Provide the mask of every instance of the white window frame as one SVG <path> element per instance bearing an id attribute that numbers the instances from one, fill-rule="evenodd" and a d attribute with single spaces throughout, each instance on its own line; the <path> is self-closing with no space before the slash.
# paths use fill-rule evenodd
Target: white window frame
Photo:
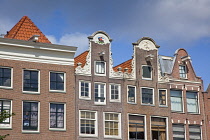
<path id="1" fill-rule="evenodd" d="M 196 124 L 189 124 L 188 127 L 188 129 L 190 125 L 193 126 L 194 125 L 195 126 L 199 126 L 200 128 L 200 134 L 201 140 L 202 140 L 202 125 Z M 190 129 L 189 131 L 189 138 L 190 136 Z M 192 133 L 192 132 L 191 131 L 191 133 Z"/>
<path id="2" fill-rule="evenodd" d="M 182 79 L 187 79 L 188 78 L 187 75 L 187 66 L 185 65 L 179 65 L 179 77 Z M 185 77 L 181 77 L 180 72 L 180 67 L 184 67 L 185 73 Z"/>
<path id="3" fill-rule="evenodd" d="M 104 61 L 94 61 L 94 71 L 95 75 L 100 76 L 106 76 L 106 62 Z M 104 73 L 100 73 L 102 74 L 96 72 L 96 62 L 104 62 Z"/>
<path id="4" fill-rule="evenodd" d="M 21 116 L 22 118 L 21 121 L 22 119 L 21 126 L 22 133 L 40 133 L 40 102 L 38 101 L 31 101 L 26 100 L 22 101 L 22 116 Z M 27 130 L 23 130 L 23 103 L 25 102 L 34 102 L 38 103 L 38 124 L 37 131 Z"/>
<path id="5" fill-rule="evenodd" d="M 171 90 L 180 91 L 181 91 L 181 95 L 182 95 L 181 99 L 182 107 L 182 111 L 178 111 L 172 110 L 172 109 L 171 107 L 171 112 L 180 113 L 184 113 L 184 108 L 183 95 L 183 90 L 179 89 L 170 89 L 170 103 L 171 101 Z M 174 96 L 173 95 L 173 97 L 174 97 Z"/>
<path id="6" fill-rule="evenodd" d="M 49 71 L 49 91 L 52 92 L 66 93 L 66 72 L 52 71 Z M 54 73 L 60 73 L 64 74 L 64 90 L 51 90 L 50 87 L 50 77 L 51 79 L 50 74 L 51 72 Z"/>
<path id="7" fill-rule="evenodd" d="M 0 130 L 3 129 L 12 129 L 12 115 L 10 118 L 10 123 L 8 124 L 0 123 Z M 1 100 L 11 101 L 10 102 L 10 114 L 12 114 L 12 100 L 8 99 L 0 99 Z"/>
<path id="8" fill-rule="evenodd" d="M 109 86 L 110 98 L 110 102 L 121 102 L 121 84 L 119 84 L 111 83 Z M 117 85 L 118 87 L 118 99 L 111 99 L 111 86 L 113 85 Z"/>
<path id="9" fill-rule="evenodd" d="M 79 128 L 78 126 L 79 132 L 79 136 L 82 137 L 98 137 L 98 115 L 97 111 L 87 110 L 79 110 Z M 81 111 L 92 112 L 96 113 L 95 114 L 95 134 L 82 134 L 81 131 Z"/>
<path id="10" fill-rule="evenodd" d="M 79 83 L 79 99 L 90 100 L 91 100 L 91 82 L 89 81 L 80 80 Z M 88 83 L 89 87 L 89 96 L 88 97 L 84 96 L 81 96 L 81 82 L 83 82 Z"/>
<path id="11" fill-rule="evenodd" d="M 199 91 L 186 91 L 186 104 L 187 102 L 187 98 L 188 100 L 187 96 L 187 92 L 192 92 L 197 93 L 197 106 L 198 112 L 188 112 L 188 106 L 187 109 L 187 113 L 192 114 L 200 114 L 200 108 L 199 95 Z"/>
<path id="12" fill-rule="evenodd" d="M 4 68 L 11 69 L 11 79 L 10 83 L 11 81 L 11 86 L 0 86 L 0 88 L 9 89 L 13 89 L 13 68 L 11 67 L 0 66 L 0 68 Z"/>
<path id="13" fill-rule="evenodd" d="M 129 140 L 129 115 L 139 116 L 140 117 L 144 117 L 144 134 L 145 140 L 147 140 L 147 126 L 146 119 L 146 115 L 136 114 L 128 113 L 127 116 L 127 120 L 128 126 L 127 124 L 128 128 L 128 140 Z"/>
<path id="14" fill-rule="evenodd" d="M 153 71 L 153 69 L 151 65 L 144 65 L 140 66 L 142 67 L 141 71 L 142 69 L 142 79 L 147 80 L 152 80 L 153 76 L 152 77 Z M 150 72 L 151 78 L 143 77 L 143 71 L 144 73 L 143 68 L 145 66 L 147 66 L 151 68 L 151 74 Z"/>
<path id="15" fill-rule="evenodd" d="M 34 69 L 23 69 L 22 72 L 22 91 L 23 93 L 36 94 L 40 94 L 40 70 Z M 37 92 L 31 91 L 24 91 L 24 72 L 25 70 L 32 71 L 37 71 L 38 73 L 38 91 Z"/>
<path id="16" fill-rule="evenodd" d="M 66 103 L 54 102 L 50 102 L 49 105 L 49 130 L 60 131 L 66 131 Z M 64 105 L 64 128 L 50 128 L 50 104 L 60 104 Z"/>
<path id="17" fill-rule="evenodd" d="M 103 112 L 103 126 L 104 134 L 104 138 L 115 138 L 120 139 L 121 137 L 122 130 L 120 129 L 122 129 L 121 126 L 121 113 L 115 112 Z M 114 114 L 118 114 L 118 128 L 119 132 L 118 130 L 118 136 L 112 135 L 105 135 L 105 120 L 106 122 L 105 118 L 105 114 L 107 113 Z"/>
<path id="18" fill-rule="evenodd" d="M 168 92 L 167 94 L 167 89 L 158 89 L 158 98 L 159 106 L 162 107 L 167 107 L 168 106 L 168 102 L 167 99 L 168 101 L 167 96 Z M 166 96 L 165 94 L 166 100 L 165 98 L 166 104 L 165 105 L 161 105 L 160 102 L 160 90 L 165 90 L 166 92 Z"/>
<path id="19" fill-rule="evenodd" d="M 127 85 L 127 103 L 132 104 L 137 104 L 137 97 L 136 94 L 137 96 L 136 91 L 136 86 L 131 85 Z M 135 89 L 135 94 L 134 92 L 135 98 L 135 102 L 129 102 L 128 97 L 128 90 L 129 92 L 128 87 L 134 87 Z"/>
<path id="20" fill-rule="evenodd" d="M 173 135 L 174 134 L 173 131 L 174 133 L 173 129 L 173 125 L 183 125 L 184 127 L 184 139 L 186 139 L 186 124 L 180 123 L 172 123 L 172 138 L 174 138 Z"/>
<path id="21" fill-rule="evenodd" d="M 158 116 L 150 116 L 150 132 L 152 129 L 151 130 L 152 126 L 152 119 L 151 121 L 152 117 L 155 118 L 164 118 L 166 122 L 166 140 L 169 140 L 169 134 L 168 121 L 168 117 Z M 150 133 L 151 135 L 151 139 L 152 137 L 152 132 Z M 173 130 L 172 131 L 173 133 Z"/>
<path id="22" fill-rule="evenodd" d="M 155 105 L 154 92 L 154 88 L 146 87 L 141 87 L 140 90 L 141 94 L 140 98 L 141 96 L 141 104 L 143 105 L 147 105 L 154 106 Z M 142 102 L 143 100 L 142 99 L 143 95 L 142 94 L 142 90 L 143 88 L 146 89 L 144 88 L 148 89 L 152 89 L 153 93 L 151 94 L 153 94 L 152 96 L 153 100 L 152 98 L 153 101 L 153 104 L 144 103 Z"/>
<path id="23" fill-rule="evenodd" d="M 96 82 L 94 82 L 94 104 L 97 105 L 106 105 L 106 83 Z M 104 84 L 104 99 L 105 97 L 104 102 L 96 102 L 95 99 L 95 84 Z M 99 89 L 99 91 L 100 91 L 100 90 Z M 99 97 L 100 97 L 100 96 L 99 95 Z"/>

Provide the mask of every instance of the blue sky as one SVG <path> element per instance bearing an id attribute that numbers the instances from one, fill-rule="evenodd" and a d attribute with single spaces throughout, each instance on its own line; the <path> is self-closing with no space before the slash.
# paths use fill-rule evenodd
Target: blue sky
<path id="1" fill-rule="evenodd" d="M 27 15 L 53 43 L 79 47 L 77 54 L 78 54 L 88 49 L 88 42 L 87 37 L 97 30 L 102 30 L 108 33 L 113 40 L 112 45 L 112 51 L 114 62 L 114 66 L 131 58 L 133 51 L 132 43 L 143 37 L 152 37 L 159 46 L 160 44 L 159 55 L 173 56 L 175 51 L 179 48 L 183 48 L 187 50 L 192 59 L 192 62 L 197 76 L 201 76 L 204 81 L 205 90 L 210 82 L 210 54 L 210 1 L 208 0 L 128 0 L 106 0 L 102 1 L 98 0 L 35 0 L 0 0 L 0 34 L 4 34 L 14 26 L 19 21 L 22 16 Z"/>

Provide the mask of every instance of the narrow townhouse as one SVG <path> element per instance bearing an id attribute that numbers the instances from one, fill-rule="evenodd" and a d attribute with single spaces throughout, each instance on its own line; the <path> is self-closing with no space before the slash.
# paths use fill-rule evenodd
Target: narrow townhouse
<path id="1" fill-rule="evenodd" d="M 25 15 L 3 38 L 0 38 L 0 110 L 3 111 L 14 112 L 15 115 L 7 119 L 2 123 L 0 123 L 0 131 L 1 135 L 10 134 L 6 139 L 21 140 L 49 139 L 50 140 L 63 138 L 62 139 L 75 140 L 75 116 L 74 72 L 74 55 L 77 48 L 75 47 L 52 44 L 33 22 Z"/>

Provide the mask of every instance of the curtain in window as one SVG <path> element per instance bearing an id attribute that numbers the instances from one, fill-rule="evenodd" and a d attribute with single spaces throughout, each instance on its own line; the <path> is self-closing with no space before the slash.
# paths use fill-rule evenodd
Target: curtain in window
<path id="1" fill-rule="evenodd" d="M 197 93 L 193 92 L 188 92 L 186 93 L 187 97 L 187 108 L 188 112 L 194 113 L 198 113 L 198 106 Z"/>
<path id="2" fill-rule="evenodd" d="M 171 110 L 173 111 L 177 111 L 181 112 L 182 110 L 182 91 L 171 90 L 170 92 L 171 96 Z"/>

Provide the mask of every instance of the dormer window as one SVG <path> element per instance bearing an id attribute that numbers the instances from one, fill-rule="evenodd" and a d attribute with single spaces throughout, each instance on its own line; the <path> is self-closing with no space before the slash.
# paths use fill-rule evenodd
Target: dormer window
<path id="1" fill-rule="evenodd" d="M 105 62 L 103 61 L 96 61 L 95 64 L 95 74 L 100 75 L 105 75 L 106 71 L 105 70 Z"/>
<path id="2" fill-rule="evenodd" d="M 186 66 L 184 65 L 180 65 L 179 68 L 179 72 L 180 78 L 187 78 Z"/>
<path id="3" fill-rule="evenodd" d="M 152 78 L 152 67 L 148 65 L 144 65 L 143 67 L 142 65 L 142 79 L 151 80 Z"/>

